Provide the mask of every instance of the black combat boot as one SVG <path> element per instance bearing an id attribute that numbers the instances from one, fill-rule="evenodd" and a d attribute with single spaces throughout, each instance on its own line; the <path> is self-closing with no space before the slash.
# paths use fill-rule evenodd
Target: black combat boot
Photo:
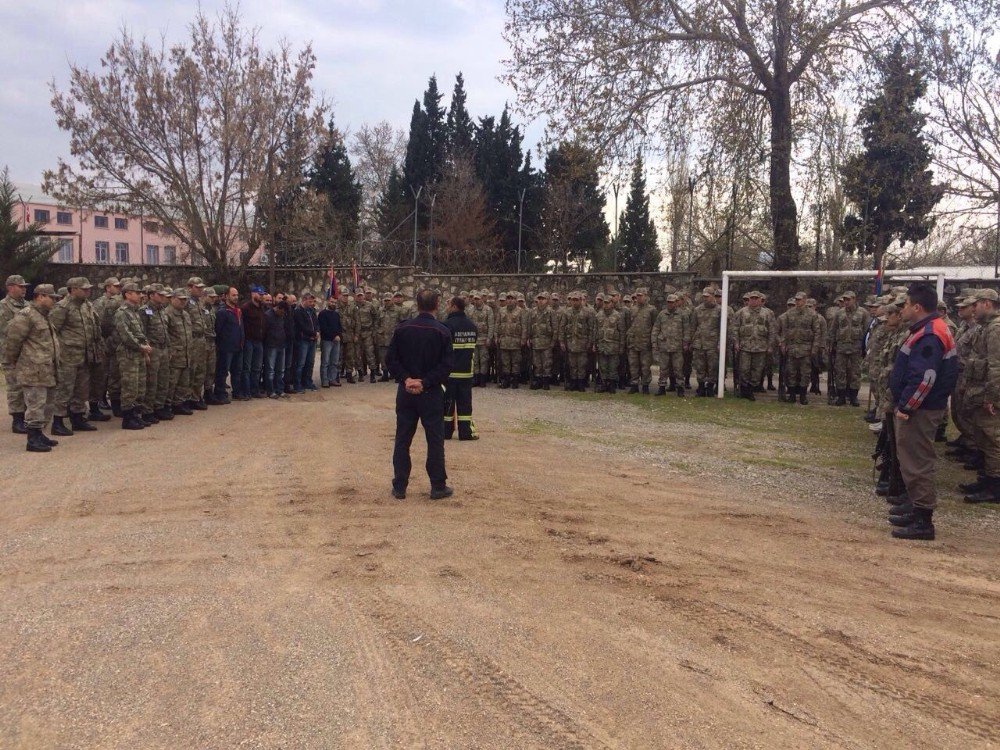
<path id="1" fill-rule="evenodd" d="M 943 422 L 942 424 L 938 426 L 935 436 L 934 441 L 940 443 L 944 443 L 947 441 L 946 432 L 946 426 Z"/>
<path id="2" fill-rule="evenodd" d="M 530 390 L 537 390 L 541 389 L 540 378 L 532 378 L 530 386 Z"/>
<path id="3" fill-rule="evenodd" d="M 40 429 L 34 428 L 26 428 L 27 439 L 26 448 L 26 452 L 51 452 L 51 446 L 42 440 L 42 433 Z"/>
<path id="4" fill-rule="evenodd" d="M 111 416 L 105 414 L 101 411 L 97 402 L 89 402 L 89 413 L 87 417 L 88 420 L 94 422 L 105 422 L 111 420 Z"/>
<path id="5" fill-rule="evenodd" d="M 891 466 L 888 461 L 884 461 L 881 466 L 878 478 L 875 484 L 875 494 L 879 496 L 884 496 L 888 495 L 890 490 Z"/>
<path id="6" fill-rule="evenodd" d="M 966 483 L 961 483 L 957 486 L 960 491 L 965 494 L 974 494 L 979 492 L 988 486 L 985 473 L 980 472 L 977 477 L 977 479 L 972 482 Z"/>
<path id="7" fill-rule="evenodd" d="M 159 420 L 164 421 L 170 421 L 174 419 L 174 416 L 171 410 L 164 406 L 161 406 L 154 410 L 154 413 Z"/>
<path id="8" fill-rule="evenodd" d="M 661 385 L 662 386 L 659 386 L 657 391 L 655 395 L 658 396 L 665 396 L 666 394 L 666 387 Z"/>
<path id="9" fill-rule="evenodd" d="M 915 507 L 913 511 L 913 517 L 911 523 L 904 527 L 892 529 L 892 537 L 900 539 L 911 540 L 934 540 L 935 536 L 935 529 L 932 520 L 933 510 Z"/>
<path id="10" fill-rule="evenodd" d="M 120 399 L 112 398 L 110 402 L 112 413 L 114 417 L 119 418 L 124 417 L 121 409 L 121 403 Z"/>
<path id="11" fill-rule="evenodd" d="M 767 377 L 767 391 L 775 391 L 776 389 L 773 383 L 773 375 L 769 374 Z"/>
<path id="12" fill-rule="evenodd" d="M 987 476 L 983 476 L 983 487 L 978 491 L 964 496 L 963 501 L 969 504 L 994 503 L 1000 503 L 1000 477 Z"/>
<path id="13" fill-rule="evenodd" d="M 188 400 L 184 402 L 189 409 L 193 411 L 205 411 L 209 408 L 200 400 Z"/>
<path id="14" fill-rule="evenodd" d="M 139 412 L 139 418 L 143 423 L 146 427 L 152 426 L 159 423 L 159 419 L 151 412 Z"/>
<path id="15" fill-rule="evenodd" d="M 174 415 L 181 415 L 188 416 L 193 415 L 193 411 L 187 407 L 187 403 L 182 402 L 172 405 L 172 411 Z"/>
<path id="16" fill-rule="evenodd" d="M 682 398 L 685 397 L 685 387 L 683 384 L 679 384 L 676 389 L 676 392 L 677 396 Z"/>
<path id="17" fill-rule="evenodd" d="M 207 411 L 209 405 L 204 395 L 194 402 L 194 407 L 201 411 Z"/>
<path id="18" fill-rule="evenodd" d="M 541 386 L 543 391 L 549 391 L 550 387 L 551 377 L 543 377 Z"/>
<path id="19" fill-rule="evenodd" d="M 639 385 L 636 383 L 632 383 L 629 388 L 628 393 L 631 395 L 639 393 Z"/>
<path id="20" fill-rule="evenodd" d="M 71 436 L 74 434 L 72 430 L 64 424 L 64 417 L 53 417 L 53 419 L 51 431 L 53 435 L 60 436 Z"/>
<path id="21" fill-rule="evenodd" d="M 808 405 L 807 390 L 805 386 L 800 386 L 798 390 L 799 400 L 799 404 L 804 405 Z"/>
<path id="22" fill-rule="evenodd" d="M 509 379 L 511 389 L 519 389 L 519 377 L 516 375 L 512 375 Z"/>
<path id="23" fill-rule="evenodd" d="M 500 389 L 510 389 L 510 384 L 509 380 L 507 376 L 500 376 Z"/>
<path id="24" fill-rule="evenodd" d="M 650 385 L 647 383 L 642 385 L 641 391 L 643 395 L 649 395 L 650 393 Z"/>
<path id="25" fill-rule="evenodd" d="M 347 373 L 346 380 L 346 382 L 350 384 L 355 384 L 356 382 L 354 375 L 353 370 L 352 370 Z"/>
<path id="26" fill-rule="evenodd" d="M 28 434 L 27 428 L 25 424 L 25 412 L 20 412 L 11 414 L 12 422 L 11 430 L 13 434 Z"/>
<path id="27" fill-rule="evenodd" d="M 612 395 L 616 394 L 616 384 L 614 380 L 608 382 L 606 390 L 607 393 Z"/>
<path id="28" fill-rule="evenodd" d="M 977 471 L 983 469 L 985 464 L 984 455 L 981 451 L 974 451 L 969 456 L 963 466 L 964 469 L 972 471 Z"/>
<path id="29" fill-rule="evenodd" d="M 370 372 L 369 378 L 369 382 L 374 385 L 377 381 L 377 376 L 376 371 L 373 367 Z"/>
<path id="30" fill-rule="evenodd" d="M 74 413 L 70 412 L 70 420 L 73 432 L 97 431 L 97 428 L 87 422 L 84 413 Z"/>
<path id="31" fill-rule="evenodd" d="M 672 375 L 669 379 L 669 388 L 671 391 L 675 391 L 677 386 L 676 378 Z"/>
<path id="32" fill-rule="evenodd" d="M 914 517 L 914 508 L 911 502 L 906 502 L 891 507 L 888 518 L 889 523 L 893 526 L 898 527 L 905 527 L 913 523 Z"/>
<path id="33" fill-rule="evenodd" d="M 127 430 L 140 430 L 144 429 L 145 425 L 138 417 L 136 413 L 137 409 L 122 410 L 122 429 Z"/>
<path id="34" fill-rule="evenodd" d="M 845 406 L 847 402 L 847 393 L 845 389 L 839 389 L 837 392 L 837 397 L 834 406 Z"/>
<path id="35" fill-rule="evenodd" d="M 860 405 L 858 398 L 858 389 L 848 389 L 848 394 L 851 407 L 859 407 Z"/>

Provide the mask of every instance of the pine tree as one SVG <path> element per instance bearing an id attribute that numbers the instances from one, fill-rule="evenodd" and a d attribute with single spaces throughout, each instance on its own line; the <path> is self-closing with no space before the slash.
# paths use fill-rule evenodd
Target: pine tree
<path id="1" fill-rule="evenodd" d="M 604 216 L 605 198 L 599 187 L 598 162 L 593 152 L 580 144 L 564 142 L 549 151 L 546 159 L 542 206 L 542 234 L 544 243 L 543 258 L 566 270 L 572 264 L 582 270 L 592 267 L 603 258 L 608 242 L 610 231 Z"/>
<path id="2" fill-rule="evenodd" d="M 54 253 L 56 248 L 43 234 L 43 226 L 33 223 L 21 228 L 17 217 L 20 211 L 20 198 L 6 168 L 0 174 L 0 278 L 6 278 L 10 275 L 21 275 L 30 281 L 34 279 Z"/>
<path id="3" fill-rule="evenodd" d="M 446 128 L 449 150 L 453 156 L 470 154 L 473 146 L 474 126 L 467 109 L 467 97 L 464 85 L 463 75 L 460 71 L 457 76 L 451 99 L 451 105 L 447 114 Z"/>
<path id="4" fill-rule="evenodd" d="M 846 216 L 844 224 L 847 235 L 847 247 L 863 255 L 872 255 L 874 268 L 879 268 L 884 254 L 893 241 L 915 242 L 926 238 L 936 222 L 928 215 L 943 196 L 946 186 L 933 183 L 933 173 L 929 168 L 932 156 L 922 133 L 927 119 L 916 107 L 926 91 L 924 75 L 899 43 L 879 64 L 881 81 L 879 93 L 867 101 L 859 114 L 864 146 L 863 151 L 849 159 L 842 169 L 845 194 L 855 207 L 856 213 Z"/>
<path id="5" fill-rule="evenodd" d="M 331 118 L 325 140 L 317 155 L 309 175 L 308 186 L 325 200 L 323 206 L 325 234 L 333 245 L 349 245 L 357 241 L 358 225 L 362 196 L 361 185 L 355 178 L 343 138 Z"/>
<path id="6" fill-rule="evenodd" d="M 379 197 L 376 204 L 375 213 L 376 230 L 380 238 L 389 245 L 399 242 L 407 238 L 407 234 L 404 225 L 411 216 L 413 208 L 413 197 L 408 197 L 409 189 L 402 175 L 398 169 L 394 168 L 391 172 L 385 189 Z"/>
<path id="7" fill-rule="evenodd" d="M 618 266 L 621 271 L 629 273 L 658 270 L 661 259 L 656 230 L 650 217 L 649 206 L 649 197 L 646 192 L 646 186 L 641 155 L 634 162 L 629 192 L 625 209 L 621 215 L 619 225 L 619 235 L 616 239 L 618 247 Z"/>

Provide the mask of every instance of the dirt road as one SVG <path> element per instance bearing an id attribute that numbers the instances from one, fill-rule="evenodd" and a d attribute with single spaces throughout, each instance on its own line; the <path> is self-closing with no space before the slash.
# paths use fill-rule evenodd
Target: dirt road
<path id="1" fill-rule="evenodd" d="M 299 397 L 295 402 L 234 404 L 135 434 L 110 428 L 68 439 L 49 457 L 23 453 L 22 438 L 0 435 L 0 748 L 274 748 L 972 748 L 1000 746 L 1000 577 L 996 526 L 957 523 L 931 545 L 891 543 L 875 500 L 839 503 L 807 480 L 797 487 L 784 469 L 757 465 L 735 475 L 646 443 L 590 440 L 605 430 L 642 437 L 692 432 L 706 457 L 725 456 L 724 428 L 657 423 L 648 411 L 620 402 L 609 408 L 561 394 L 477 390 L 477 421 L 484 440 L 447 446 L 454 500 L 429 502 L 419 447 L 409 499 L 401 503 L 388 498 L 391 389 L 365 385 Z"/>

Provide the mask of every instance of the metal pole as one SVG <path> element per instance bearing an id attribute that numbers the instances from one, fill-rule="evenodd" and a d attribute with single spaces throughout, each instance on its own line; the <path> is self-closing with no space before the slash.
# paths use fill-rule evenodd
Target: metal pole
<path id="1" fill-rule="evenodd" d="M 428 272 L 433 272 L 433 253 L 434 231 L 434 208 L 436 200 L 436 193 L 431 193 L 430 212 L 429 233 L 428 248 Z"/>
<path id="2" fill-rule="evenodd" d="M 817 203 L 817 214 L 815 240 L 815 262 L 814 264 L 815 270 L 819 270 L 820 264 L 821 246 L 821 234 L 822 212 L 822 203 Z"/>
<path id="3" fill-rule="evenodd" d="M 728 320 L 730 272 L 724 270 L 722 280 L 722 295 L 720 315 L 720 336 L 719 365 L 717 377 L 717 398 L 724 398 L 724 392 L 726 369 L 726 361 L 728 326 Z"/>
<path id="4" fill-rule="evenodd" d="M 944 299 L 944 289 L 945 277 L 942 273 L 937 276 L 936 290 L 939 301 Z"/>
<path id="5" fill-rule="evenodd" d="M 613 186 L 614 199 L 615 203 L 614 216 L 614 228 L 613 262 L 614 264 L 613 270 L 617 273 L 618 269 L 619 229 L 618 224 L 619 219 L 618 206 L 618 202 L 619 186 L 616 182 Z"/>
<path id="6" fill-rule="evenodd" d="M 419 196 L 422 193 L 423 185 L 418 190 L 414 191 L 411 184 L 410 188 L 415 200 L 414 221 L 413 250 L 413 257 L 412 264 L 414 268 L 417 266 L 417 245 Z"/>
<path id="7" fill-rule="evenodd" d="M 1000 278 L 1000 177 L 998 177 L 997 208 L 997 225 L 996 230 L 997 234 L 996 238 L 995 259 L 995 278 Z"/>
<path id="8" fill-rule="evenodd" d="M 519 197 L 519 215 L 518 238 L 517 265 L 517 272 L 521 274 L 522 266 L 522 238 L 523 216 L 523 208 L 526 192 L 526 188 L 522 188 Z"/>
<path id="9" fill-rule="evenodd" d="M 695 177 L 688 177 L 689 197 L 689 218 L 688 227 L 687 250 L 687 270 L 690 270 L 692 259 L 692 239 L 693 217 L 693 198 L 696 181 Z"/>

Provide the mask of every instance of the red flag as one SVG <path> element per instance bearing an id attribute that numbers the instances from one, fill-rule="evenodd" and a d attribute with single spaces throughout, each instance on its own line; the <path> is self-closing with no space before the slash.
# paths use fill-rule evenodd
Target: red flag
<path id="1" fill-rule="evenodd" d="M 336 276 L 334 270 L 334 269 L 332 262 L 328 270 L 328 282 L 326 292 L 326 299 L 337 298 L 338 293 Z"/>
<path id="2" fill-rule="evenodd" d="M 360 285 L 360 279 L 356 261 L 352 259 L 352 273 L 353 283 L 352 292 L 356 292 Z"/>

